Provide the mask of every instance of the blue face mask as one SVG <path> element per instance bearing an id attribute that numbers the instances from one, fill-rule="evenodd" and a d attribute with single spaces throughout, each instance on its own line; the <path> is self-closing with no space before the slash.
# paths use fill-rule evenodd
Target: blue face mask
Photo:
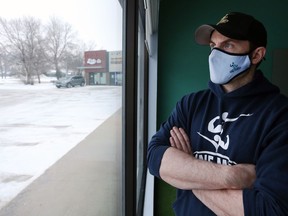
<path id="1" fill-rule="evenodd" d="M 209 56 L 209 62 L 210 78 L 213 83 L 218 84 L 225 84 L 229 82 L 235 77 L 243 72 L 244 72 L 250 67 L 251 63 L 250 59 L 248 54 L 233 54 L 222 51 L 216 48 L 213 48 Z"/>

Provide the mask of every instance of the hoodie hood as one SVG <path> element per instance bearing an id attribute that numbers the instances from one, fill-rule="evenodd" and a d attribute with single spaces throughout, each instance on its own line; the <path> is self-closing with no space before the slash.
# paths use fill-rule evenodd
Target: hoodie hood
<path id="1" fill-rule="evenodd" d="M 259 69 L 255 73 L 254 79 L 249 83 L 233 91 L 228 93 L 224 92 L 221 85 L 213 83 L 212 81 L 209 81 L 209 87 L 212 92 L 219 98 L 227 97 L 228 98 L 236 98 L 241 97 L 241 98 L 245 97 L 265 95 L 272 93 L 279 93 L 280 89 L 276 86 L 274 85 L 265 78 L 263 74 Z"/>

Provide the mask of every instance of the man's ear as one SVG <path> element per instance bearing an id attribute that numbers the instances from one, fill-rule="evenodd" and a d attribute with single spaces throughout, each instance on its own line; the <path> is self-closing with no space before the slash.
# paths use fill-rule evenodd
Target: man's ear
<path id="1" fill-rule="evenodd" d="M 264 47 L 260 47 L 256 48 L 253 52 L 251 60 L 252 64 L 256 64 L 255 65 L 259 63 L 264 57 L 266 53 L 266 48 Z"/>

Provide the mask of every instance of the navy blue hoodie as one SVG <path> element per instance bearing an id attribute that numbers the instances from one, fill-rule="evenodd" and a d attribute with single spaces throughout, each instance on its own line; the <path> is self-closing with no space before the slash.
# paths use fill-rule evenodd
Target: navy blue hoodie
<path id="1" fill-rule="evenodd" d="M 288 215 L 288 99 L 280 93 L 278 88 L 269 82 L 263 75 L 261 71 L 257 71 L 253 81 L 242 87 L 230 93 L 225 93 L 220 86 L 209 82 L 209 89 L 184 96 L 178 103 L 166 122 L 163 123 L 160 128 L 150 141 L 148 148 L 148 166 L 151 174 L 161 179 L 159 171 L 163 155 L 167 148 L 171 147 L 169 142 L 170 132 L 173 126 L 181 127 L 185 130 L 189 137 L 192 144 L 193 154 L 196 158 L 209 161 L 220 164 L 234 165 L 241 163 L 248 163 L 256 165 L 256 173 L 257 177 L 252 188 L 243 190 L 243 201 L 245 214 L 250 216 L 265 215 Z M 173 206 L 174 211 L 177 216 L 197 215 L 201 216 L 216 215 L 197 199 L 194 195 L 191 190 L 183 190 L 177 189 L 177 198 Z"/>

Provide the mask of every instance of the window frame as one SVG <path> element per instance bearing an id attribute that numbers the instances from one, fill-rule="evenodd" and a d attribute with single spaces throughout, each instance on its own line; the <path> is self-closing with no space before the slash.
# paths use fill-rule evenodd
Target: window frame
<path id="1" fill-rule="evenodd" d="M 137 154 L 136 150 L 137 132 L 136 124 L 137 118 L 137 91 L 134 90 L 137 89 L 136 75 L 135 71 L 137 71 L 137 35 L 138 31 L 137 14 L 138 2 L 134 0 L 125 0 L 123 6 L 123 44 L 123 90 L 122 88 L 123 95 L 123 105 L 122 116 L 123 120 L 122 125 L 122 170 L 123 168 L 122 177 L 122 216 L 132 216 L 136 215 L 136 168 Z"/>
<path id="2" fill-rule="evenodd" d="M 145 192 L 146 175 L 147 171 L 146 162 L 146 153 L 148 138 L 148 63 L 148 56 L 146 47 L 144 46 L 144 66 L 143 95 L 143 102 L 144 106 L 143 119 L 143 165 L 144 163 L 142 178 L 137 182 L 137 132 L 138 121 L 137 117 L 138 113 L 138 80 L 138 34 L 139 24 L 143 25 L 145 35 L 145 19 L 140 19 L 142 23 L 139 23 L 139 16 L 143 18 L 145 13 L 142 0 L 123 0 L 123 53 L 123 85 L 122 90 L 123 94 L 122 125 L 122 194 L 122 215 L 129 216 L 139 216 L 143 215 L 143 211 Z M 137 204 L 137 183 L 141 186 L 141 195 Z"/>

